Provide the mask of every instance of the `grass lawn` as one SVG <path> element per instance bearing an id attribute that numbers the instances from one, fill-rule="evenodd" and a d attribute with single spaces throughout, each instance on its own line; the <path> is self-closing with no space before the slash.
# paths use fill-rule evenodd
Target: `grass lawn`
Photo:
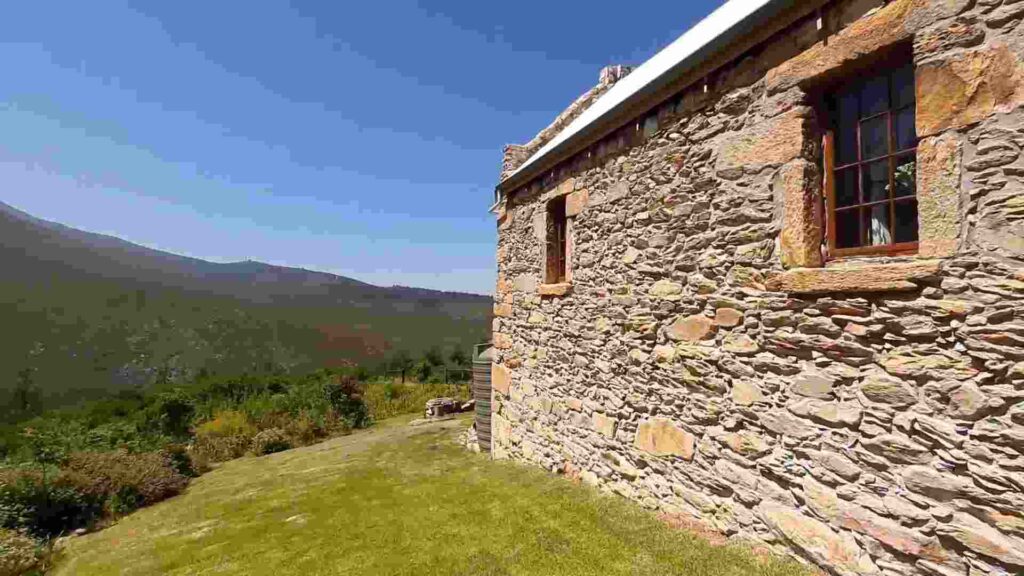
<path id="1" fill-rule="evenodd" d="M 56 568 L 57 575 L 237 574 L 242 575 L 599 575 L 804 575 L 809 573 L 793 563 L 758 557 L 739 547 L 716 547 L 695 536 L 665 526 L 651 514 L 620 498 L 604 496 L 533 468 L 490 460 L 457 447 L 451 439 L 469 423 L 464 419 L 410 428 L 404 418 L 385 422 L 371 430 L 262 458 L 245 458 L 229 462 L 193 482 L 185 494 L 130 515 L 106 530 L 71 540 Z"/>

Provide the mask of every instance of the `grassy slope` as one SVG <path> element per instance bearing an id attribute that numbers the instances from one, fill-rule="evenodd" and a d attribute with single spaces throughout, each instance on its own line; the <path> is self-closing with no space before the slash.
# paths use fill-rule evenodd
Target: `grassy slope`
<path id="1" fill-rule="evenodd" d="M 451 440 L 466 424 L 465 420 L 415 427 L 404 426 L 405 418 L 383 423 L 377 429 L 266 457 L 235 460 L 196 480 L 184 495 L 134 514 L 106 530 L 71 541 L 56 575 L 135 574 L 359 575 L 492 574 L 580 575 L 585 574 L 794 575 L 807 573 L 793 564 L 759 559 L 743 549 L 714 547 L 702 540 L 668 528 L 646 512 L 618 498 L 603 496 L 532 468 L 494 462 L 456 447 Z"/>

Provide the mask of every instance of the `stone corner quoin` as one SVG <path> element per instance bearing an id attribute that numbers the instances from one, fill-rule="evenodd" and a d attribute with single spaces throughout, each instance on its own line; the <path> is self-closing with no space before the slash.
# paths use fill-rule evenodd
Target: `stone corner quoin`
<path id="1" fill-rule="evenodd" d="M 576 475 L 606 490 L 665 512 L 691 515 L 714 529 L 795 555 L 836 575 L 910 575 L 1013 574 L 1024 572 L 1024 157 L 1024 3 L 1005 0 L 841 0 L 826 4 L 819 31 L 816 14 L 798 8 L 746 45 L 712 58 L 706 92 L 702 78 L 678 84 L 681 96 L 651 109 L 636 132 L 620 130 L 504 196 L 498 211 L 498 282 L 494 311 L 492 454 Z M 822 127 L 830 125 L 817 99 L 825 87 L 840 85 L 874 57 L 907 52 L 914 69 L 916 245 L 897 252 L 830 256 L 826 210 L 819 201 L 830 184 Z M 565 198 L 568 283 L 545 284 L 549 201 Z M 546 130 L 529 145 L 538 148 L 558 131 Z M 505 170 L 523 159 L 507 156 Z"/>

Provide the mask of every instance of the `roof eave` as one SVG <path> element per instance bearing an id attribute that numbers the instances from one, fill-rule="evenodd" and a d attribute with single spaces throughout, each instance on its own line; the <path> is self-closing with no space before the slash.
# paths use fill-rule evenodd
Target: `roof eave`
<path id="1" fill-rule="evenodd" d="M 582 126 L 574 127 L 570 124 L 565 130 L 574 130 L 569 136 L 529 159 L 510 176 L 498 184 L 497 191 L 505 194 L 529 182 L 534 178 L 553 168 L 560 162 L 672 96 L 680 88 L 673 85 L 678 78 L 700 66 L 760 26 L 776 20 L 779 16 L 799 5 L 800 12 L 810 12 L 825 1 L 801 2 L 794 0 L 766 0 L 742 16 L 660 74 L 630 94 L 616 105 Z M 642 66 L 632 73 L 641 72 Z M 731 0 L 738 3 L 744 0 Z M 610 91 L 602 97 L 611 95 Z"/>

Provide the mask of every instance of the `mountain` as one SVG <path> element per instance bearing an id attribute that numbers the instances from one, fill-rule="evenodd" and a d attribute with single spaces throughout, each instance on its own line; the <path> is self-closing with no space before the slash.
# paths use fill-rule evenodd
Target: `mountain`
<path id="1" fill-rule="evenodd" d="M 112 236 L 87 232 L 36 218 L 0 202 L 0 325 L 4 336 L 0 348 L 0 403 L 26 402 L 24 389 L 32 389 L 44 407 L 60 406 L 126 389 L 192 378 L 201 373 L 230 374 L 263 370 L 300 371 L 349 363 L 378 364 L 399 350 L 415 356 L 431 347 L 464 349 L 488 337 L 492 302 L 489 296 L 402 287 L 380 287 L 333 274 L 248 261 L 222 264 L 177 255 L 136 245 Z M 12 390 L 21 390 L 20 400 L 13 399 Z"/>

